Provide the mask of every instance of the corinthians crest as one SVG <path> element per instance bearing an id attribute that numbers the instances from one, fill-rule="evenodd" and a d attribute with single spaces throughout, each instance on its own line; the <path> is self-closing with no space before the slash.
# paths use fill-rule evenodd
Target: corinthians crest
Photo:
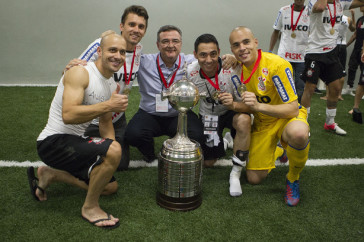
<path id="1" fill-rule="evenodd" d="M 262 91 L 265 91 L 266 89 L 265 83 L 266 79 L 261 76 L 259 77 L 258 78 L 259 82 L 258 83 L 258 89 Z"/>

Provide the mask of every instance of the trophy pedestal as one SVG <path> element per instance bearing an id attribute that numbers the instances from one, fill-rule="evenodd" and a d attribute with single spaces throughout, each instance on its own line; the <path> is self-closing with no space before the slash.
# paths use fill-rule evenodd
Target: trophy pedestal
<path id="1" fill-rule="evenodd" d="M 197 142 L 192 141 L 187 146 L 179 147 L 180 149 L 172 147 L 168 144 L 173 140 L 168 140 L 164 142 L 158 161 L 158 181 L 157 204 L 162 207 L 170 210 L 187 211 L 198 208 L 202 204 L 201 189 L 203 162 L 203 157 L 200 146 Z"/>
<path id="2" fill-rule="evenodd" d="M 200 194 L 189 198 L 175 198 L 164 195 L 159 192 L 157 194 L 157 204 L 162 207 L 169 210 L 176 211 L 188 211 L 193 210 L 199 207 L 202 203 L 202 198 Z"/>

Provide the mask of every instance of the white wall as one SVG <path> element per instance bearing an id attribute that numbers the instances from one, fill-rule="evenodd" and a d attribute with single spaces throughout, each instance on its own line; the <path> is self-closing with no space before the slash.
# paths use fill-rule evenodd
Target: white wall
<path id="1" fill-rule="evenodd" d="M 157 52 L 156 43 L 156 33 L 161 25 L 172 24 L 181 28 L 183 32 L 183 52 L 192 54 L 194 41 L 200 34 L 207 33 L 214 34 L 219 41 L 222 53 L 230 53 L 228 38 L 229 34 L 234 27 L 244 25 L 252 29 L 259 41 L 260 48 L 268 50 L 273 23 L 281 6 L 292 3 L 292 0 L 184 0 L 138 0 L 132 1 L 124 0 L 12 0 L 0 0 L 0 31 L 1 35 L 0 56 L 0 84 L 54 84 L 58 83 L 62 71 L 69 60 L 76 57 L 95 39 L 104 31 L 108 29 L 119 31 L 120 18 L 124 8 L 134 4 L 142 5 L 147 9 L 150 16 L 148 30 L 142 42 L 144 46 L 144 53 L 152 53 Z M 357 10 L 357 17 L 361 16 Z M 349 55 L 352 49 L 348 48 Z"/>

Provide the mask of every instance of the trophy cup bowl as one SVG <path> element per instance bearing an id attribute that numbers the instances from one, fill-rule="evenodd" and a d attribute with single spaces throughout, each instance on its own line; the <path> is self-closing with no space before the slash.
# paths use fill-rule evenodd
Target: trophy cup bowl
<path id="1" fill-rule="evenodd" d="M 198 88 L 191 82 L 184 78 L 172 85 L 168 91 L 162 93 L 162 99 L 168 98 L 172 107 L 179 111 L 177 131 L 176 136 L 171 139 L 167 139 L 164 143 L 158 158 L 158 180 L 157 203 L 160 206 L 167 209 L 177 211 L 189 211 L 197 208 L 202 204 L 201 187 L 203 163 L 203 156 L 200 144 L 198 142 L 191 140 L 187 137 L 187 112 L 199 102 L 199 95 Z"/>
<path id="2" fill-rule="evenodd" d="M 181 80 L 176 82 L 172 85 L 168 91 L 164 92 L 162 92 L 162 99 L 168 98 L 169 102 L 173 108 L 179 111 L 179 112 L 183 112 L 185 113 L 192 108 L 198 103 L 199 99 L 199 94 L 198 89 L 193 83 L 188 81 L 184 79 Z"/>

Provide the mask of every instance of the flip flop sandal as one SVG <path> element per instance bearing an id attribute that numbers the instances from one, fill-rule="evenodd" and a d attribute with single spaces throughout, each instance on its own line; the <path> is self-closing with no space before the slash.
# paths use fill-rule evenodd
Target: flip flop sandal
<path id="1" fill-rule="evenodd" d="M 95 221 L 91 221 L 86 218 L 82 215 L 81 215 L 84 220 L 97 227 L 99 227 L 105 229 L 113 229 L 119 227 L 120 224 L 119 221 L 113 225 L 105 226 L 96 226 L 95 224 L 100 222 L 105 221 L 111 220 L 110 214 L 107 214 L 107 218 L 101 219 L 99 219 Z"/>
<path id="2" fill-rule="evenodd" d="M 27 171 L 27 175 L 30 188 L 30 191 L 35 200 L 40 201 L 36 194 L 36 190 L 38 189 L 43 193 L 45 192 L 43 188 L 39 187 L 37 183 L 39 178 L 35 177 L 34 171 L 34 167 L 28 167 Z"/>

